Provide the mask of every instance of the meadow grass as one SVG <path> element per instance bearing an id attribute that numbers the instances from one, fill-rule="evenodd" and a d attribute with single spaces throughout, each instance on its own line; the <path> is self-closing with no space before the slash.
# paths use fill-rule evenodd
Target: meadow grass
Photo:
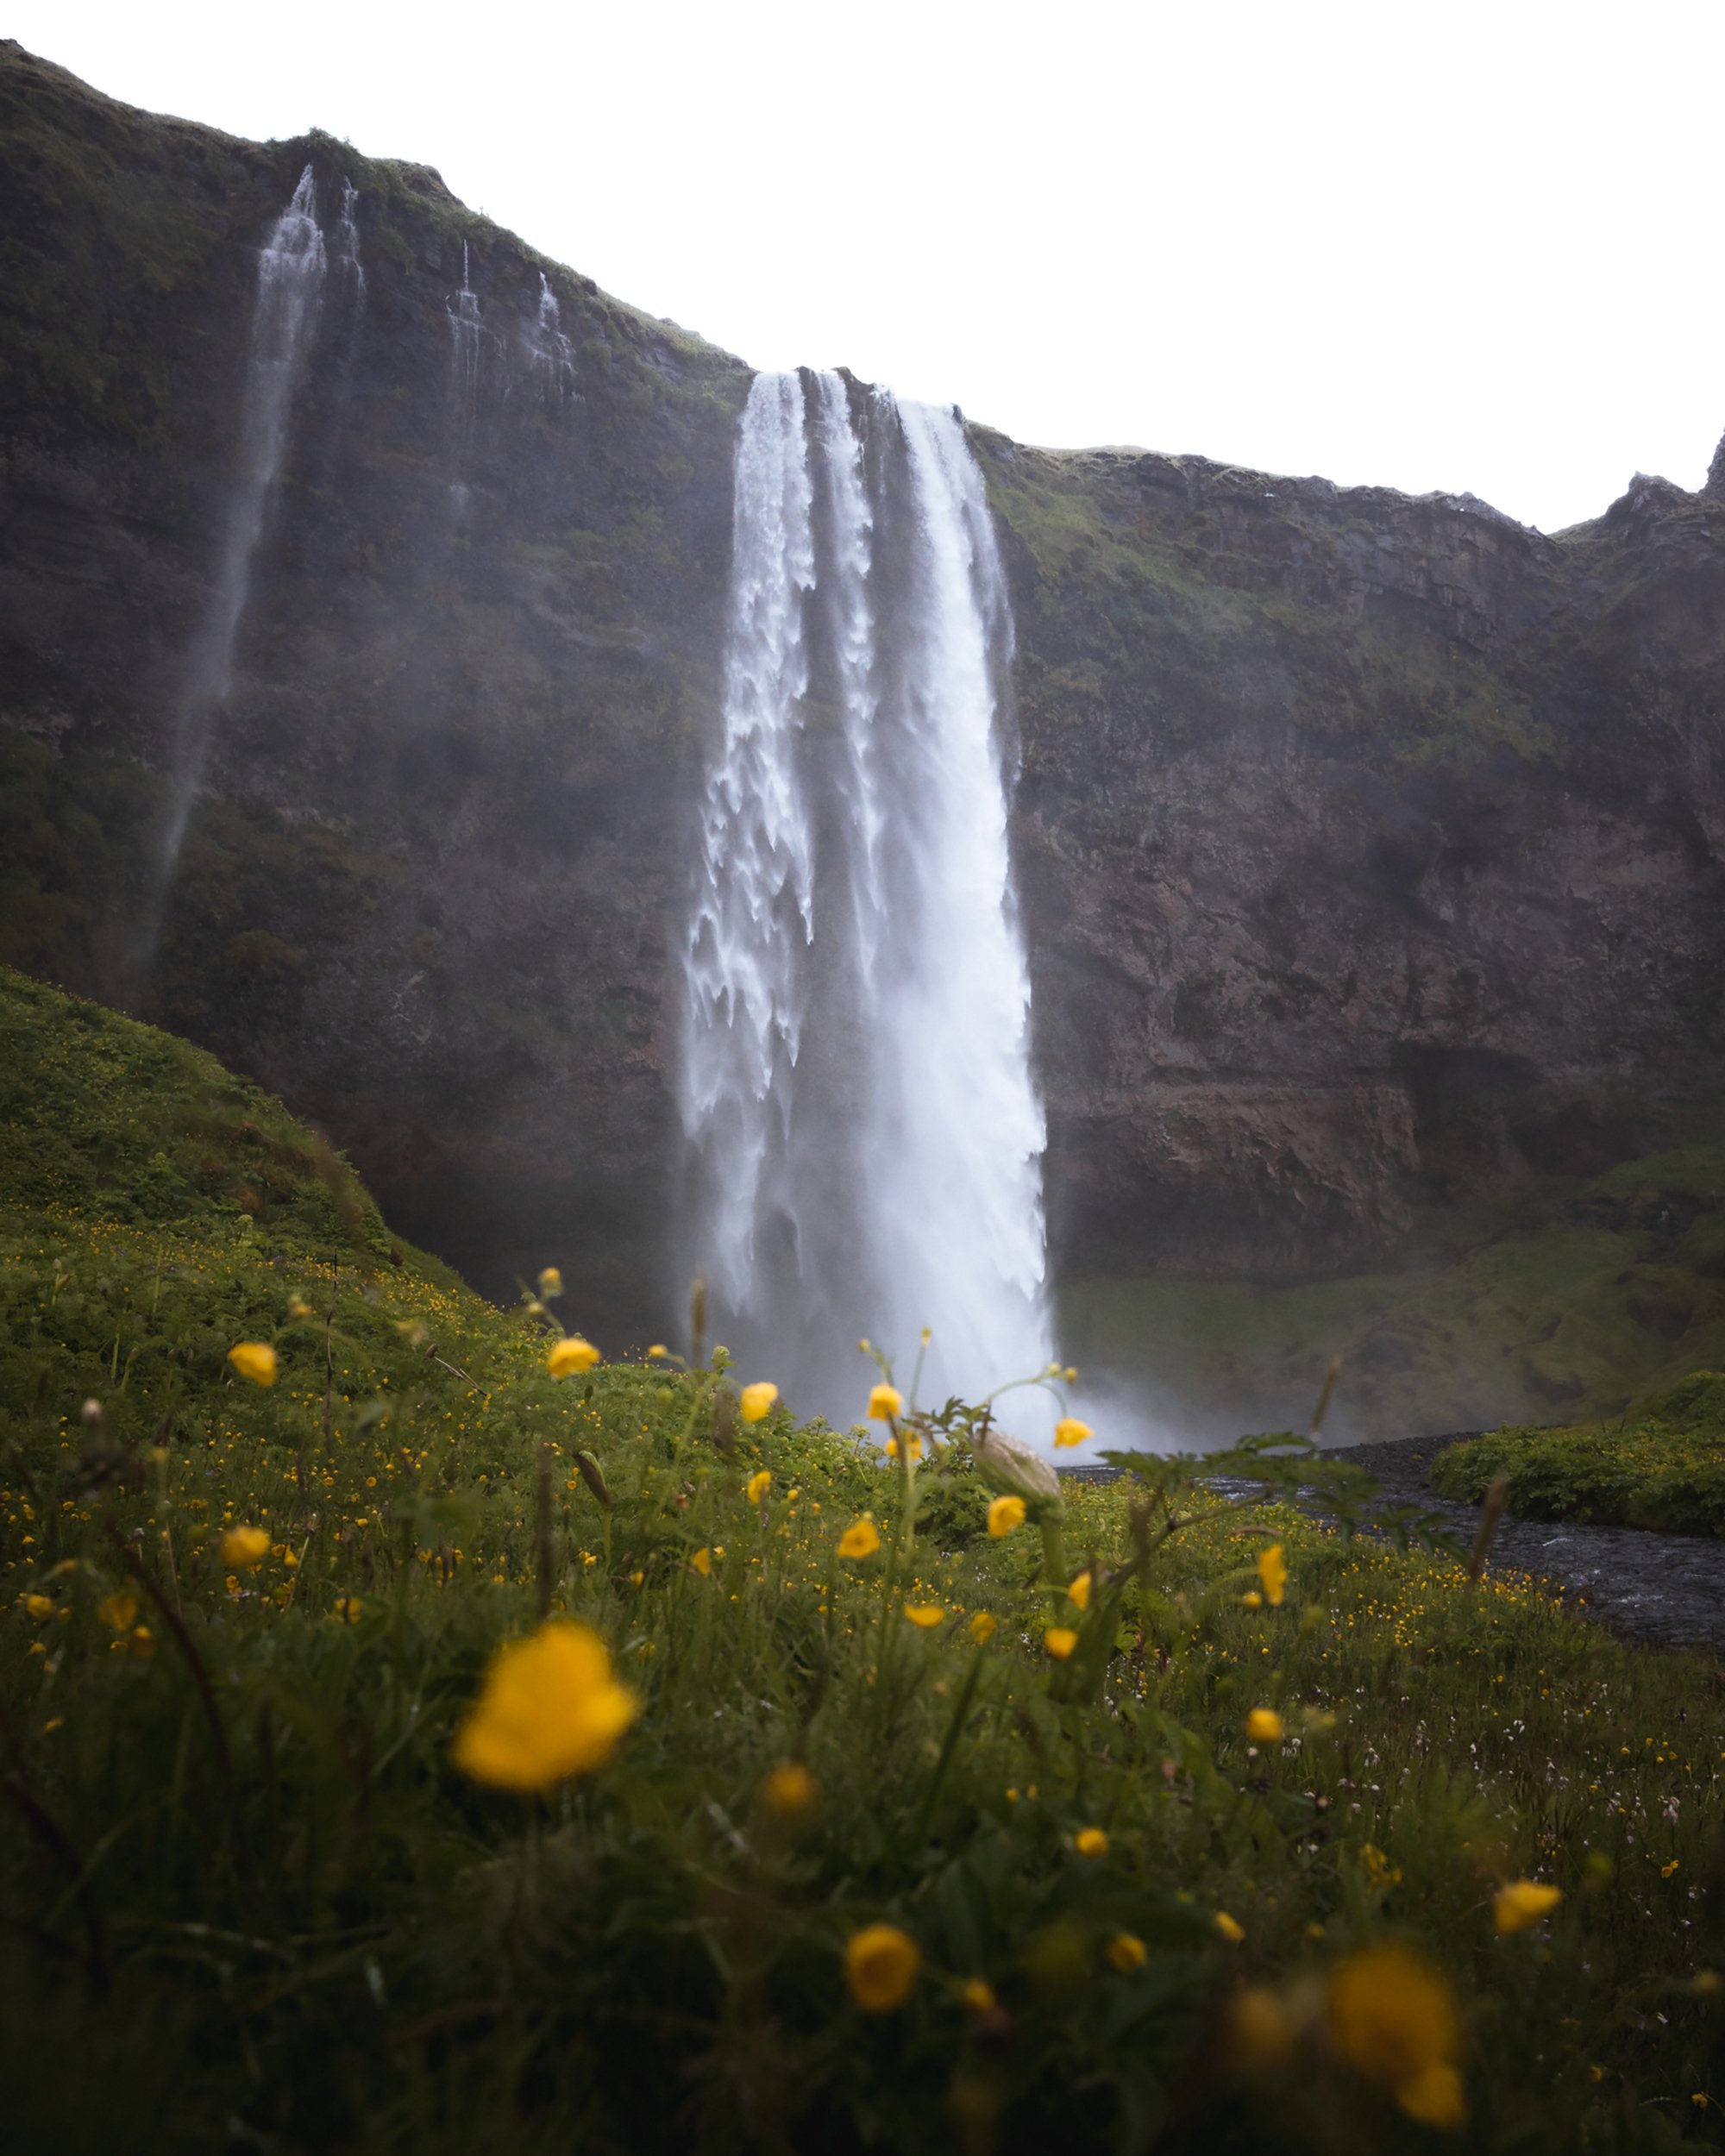
<path id="1" fill-rule="evenodd" d="M 502 1313 L 336 1209 L 329 1242 L 219 1194 L 185 1218 L 119 1221 L 34 1200 L 0 1216 L 0 1397 L 9 1426 L 1 1474 L 0 2081 L 20 2146 L 371 2150 L 1342 2149 L 1655 2149 L 1721 2142 L 1722 1673 L 1712 1660 L 1634 1651 L 1517 1577 L 1471 1582 L 1457 1557 L 1327 1526 L 1284 1501 L 1309 1467 L 1242 1452 L 1237 1501 L 1198 1477 L 1212 1463 L 1142 1462 L 1119 1484 L 1067 1487 L 1057 1506 L 1066 1562 L 1053 1576 L 1032 1489 L 1023 1524 L 994 1536 L 963 1420 L 881 1422 L 848 1434 L 738 1396 L 722 1352 L 547 1371 L 561 1329 L 549 1289 Z M 550 1623 L 597 1634 L 634 1716 L 587 1769 L 528 1792 L 487 1786 L 453 1756 L 493 1695 L 496 1650 Z M 1500 1934 L 1502 1890 L 1528 1880 L 1561 1891 L 1554 1907 Z M 229 1353 L 248 1341 L 276 1351 L 274 1384 L 248 1382 Z M 837 1553 L 863 1522 L 879 1546 Z"/>

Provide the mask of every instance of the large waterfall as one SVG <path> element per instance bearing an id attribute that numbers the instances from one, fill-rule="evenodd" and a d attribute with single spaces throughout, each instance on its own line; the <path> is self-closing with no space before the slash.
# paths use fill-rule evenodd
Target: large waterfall
<path id="1" fill-rule="evenodd" d="M 698 880 L 688 936 L 681 1106 L 694 1169 L 685 1255 L 706 1271 L 721 1338 L 800 1404 L 848 1423 L 859 1414 L 869 1376 L 855 1345 L 866 1334 L 910 1370 L 923 1326 L 933 1333 L 922 1396 L 978 1395 L 1050 1360 L 1041 1179 L 1044 1124 L 1029 1073 L 1029 981 L 1011 881 L 1006 809 L 1013 770 L 1000 709 L 1013 636 L 1004 579 L 980 474 L 953 415 L 854 388 L 836 373 L 760 375 L 753 383 L 737 444 L 723 730 L 706 784 Z"/>
<path id="2" fill-rule="evenodd" d="M 157 881 L 141 924 L 143 963 L 152 959 L 165 906 L 207 760 L 214 717 L 229 693 L 238 629 L 244 611 L 253 563 L 285 446 L 293 399 L 314 329 L 326 271 L 326 249 L 318 223 L 314 173 L 309 164 L 260 252 L 248 360 L 241 416 L 237 466 L 224 520 L 210 598 L 189 653 L 176 718 L 166 807 L 156 868 Z M 344 226 L 351 226 L 352 196 L 343 200 Z M 355 240 L 351 266 L 360 275 Z"/>

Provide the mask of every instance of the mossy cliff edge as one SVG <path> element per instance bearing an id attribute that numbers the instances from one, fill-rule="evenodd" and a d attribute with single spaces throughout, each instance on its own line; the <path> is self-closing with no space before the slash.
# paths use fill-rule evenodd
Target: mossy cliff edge
<path id="1" fill-rule="evenodd" d="M 325 137 L 259 146 L 128 110 L 10 45 L 0 48 L 0 959 L 116 1001 L 187 653 L 207 599 L 235 458 L 258 244 L 309 161 L 327 210 L 352 185 L 366 292 L 332 277 L 240 636 L 235 677 L 143 1009 L 258 1076 L 346 1146 L 395 1219 L 496 1288 L 556 1255 L 587 1310 L 620 1337 L 656 1323 L 677 1150 L 667 1075 L 693 793 L 716 713 L 741 362 L 615 300 L 461 206 L 427 169 L 373 161 Z M 1725 476 L 1696 496 L 1642 479 L 1596 523 L 1546 538 L 1473 501 L 1332 487 L 1128 450 L 1051 454 L 974 426 L 1014 589 L 1021 774 L 1014 831 L 1034 981 L 1056 1261 L 1063 1277 L 1158 1273 L 1256 1282 L 1380 1268 L 1427 1210 L 1592 1176 L 1676 1142 L 1681 1117 L 1717 1095 L 1721 1015 Z M 465 254 L 481 322 L 476 370 L 455 367 L 450 309 Z M 558 301 L 568 362 L 548 373 L 530 349 L 543 277 Z"/>

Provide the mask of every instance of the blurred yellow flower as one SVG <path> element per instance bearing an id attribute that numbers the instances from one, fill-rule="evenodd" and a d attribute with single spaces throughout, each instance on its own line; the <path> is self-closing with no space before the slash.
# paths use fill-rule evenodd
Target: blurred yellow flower
<path id="1" fill-rule="evenodd" d="M 743 1388 L 740 1395 L 739 1411 L 742 1420 L 746 1423 L 755 1423 L 765 1416 L 779 1396 L 779 1387 L 769 1382 L 759 1382 Z"/>
<path id="2" fill-rule="evenodd" d="M 998 1627 L 996 1619 L 988 1611 L 977 1611 L 969 1621 L 969 1630 L 973 1641 L 979 1645 L 985 1644 L 994 1636 Z"/>
<path id="3" fill-rule="evenodd" d="M 923 1958 L 917 1944 L 906 1933 L 892 1925 L 879 1923 L 865 1927 L 851 1936 L 845 1949 L 845 1973 L 850 1993 L 856 2006 L 869 2013 L 888 2013 L 904 2003 L 915 1986 Z"/>
<path id="4" fill-rule="evenodd" d="M 1055 1426 L 1054 1442 L 1057 1448 L 1075 1447 L 1089 1438 L 1094 1433 L 1090 1426 L 1076 1418 L 1065 1417 L 1059 1420 Z"/>
<path id="5" fill-rule="evenodd" d="M 664 1359 L 668 1355 L 669 1350 L 662 1344 L 653 1344 L 647 1351 L 647 1357 L 653 1360 Z"/>
<path id="6" fill-rule="evenodd" d="M 1523 1878 L 1507 1884 L 1499 1890 L 1494 1902 L 1494 1926 L 1498 1936 L 1507 1936 L 1522 1931 L 1542 1920 L 1563 1899 L 1560 1889 Z"/>
<path id="7" fill-rule="evenodd" d="M 46 1622 L 54 1614 L 55 1605 L 51 1598 L 39 1593 L 28 1593 L 22 1598 L 22 1608 L 37 1622 Z"/>
<path id="8" fill-rule="evenodd" d="M 1091 1596 L 1092 1576 L 1088 1569 L 1076 1576 L 1070 1584 L 1067 1591 L 1069 1599 L 1080 1611 L 1088 1610 Z"/>
<path id="9" fill-rule="evenodd" d="M 128 1629 L 136 1620 L 138 1607 L 135 1596 L 123 1590 L 117 1590 L 102 1598 L 96 1605 L 96 1614 L 103 1624 L 117 1632 Z"/>
<path id="10" fill-rule="evenodd" d="M 1104 1949 L 1106 1957 L 1113 1968 L 1122 1973 L 1131 1973 L 1143 1966 L 1147 1958 L 1147 1951 L 1144 1943 L 1137 1935 L 1124 1932 L 1113 1935 L 1107 1941 Z"/>
<path id="11" fill-rule="evenodd" d="M 1226 2035 L 1226 2050 L 1233 2064 L 1252 2070 L 1272 2070 L 1285 2064 L 1291 2056 L 1296 2041 L 1294 2020 L 1283 2001 L 1267 1986 L 1253 1985 L 1244 1988 L 1233 1999 L 1228 2014 Z"/>
<path id="12" fill-rule="evenodd" d="M 312 1307 L 300 1295 L 296 1294 L 290 1298 L 287 1308 L 287 1315 L 290 1320 L 299 1320 L 314 1315 Z"/>
<path id="13" fill-rule="evenodd" d="M 786 1760 L 771 1770 L 762 1783 L 761 1796 L 764 1807 L 778 1818 L 788 1820 L 801 1818 L 812 1814 L 819 1803 L 819 1789 L 816 1779 L 804 1764 Z"/>
<path id="14" fill-rule="evenodd" d="M 452 1756 L 457 1767 L 481 1783 L 524 1793 L 541 1791 L 603 1764 L 638 1710 L 637 1696 L 612 1678 L 609 1651 L 598 1634 L 580 1625 L 553 1620 L 526 1639 L 501 1645 L 492 1659 L 480 1700 L 455 1738 Z"/>
<path id="15" fill-rule="evenodd" d="M 1046 1651 L 1056 1659 L 1063 1660 L 1070 1657 L 1078 1644 L 1078 1633 L 1075 1631 L 1062 1627 L 1055 1627 L 1045 1630 L 1044 1642 Z"/>
<path id="16" fill-rule="evenodd" d="M 538 1275 L 537 1291 L 540 1297 L 547 1300 L 561 1297 L 564 1291 L 563 1282 L 560 1269 L 548 1266 Z"/>
<path id="17" fill-rule="evenodd" d="M 1246 1591 L 1241 1597 L 1242 1606 L 1249 1609 L 1258 1609 L 1263 1606 L 1264 1599 L 1263 1595 L 1257 1589 Z"/>
<path id="18" fill-rule="evenodd" d="M 745 1487 L 745 1495 L 750 1505 L 758 1505 L 765 1499 L 773 1480 L 772 1470 L 762 1468 L 750 1476 Z"/>
<path id="19" fill-rule="evenodd" d="M 1023 1524 L 1026 1516 L 1026 1502 L 1021 1496 L 1008 1494 L 998 1495 L 991 1501 L 988 1509 L 987 1521 L 988 1535 L 996 1539 L 1004 1537 Z"/>
<path id="20" fill-rule="evenodd" d="M 884 1382 L 874 1386 L 869 1395 L 868 1413 L 871 1419 L 888 1420 L 899 1414 L 903 1407 L 903 1395 L 893 1386 Z"/>
<path id="21" fill-rule="evenodd" d="M 1459 2024 L 1449 1988 L 1441 1975 L 1406 1946 L 1388 1942 L 1364 1947 L 1339 1963 L 1330 1980 L 1327 2019 L 1333 2048 L 1363 2075 L 1390 2092 L 1405 2113 L 1424 2122 L 1454 2129 L 1463 2122 L 1466 2110 L 1456 2062 L 1459 2049 Z"/>
<path id="22" fill-rule="evenodd" d="M 1225 1939 L 1234 1944 L 1239 1944 L 1244 1940 L 1245 1935 L 1244 1928 L 1233 1916 L 1226 1911 L 1217 1911 L 1214 1919 L 1216 1928 Z"/>
<path id="23" fill-rule="evenodd" d="M 998 2011 L 998 1998 L 991 1984 L 981 1977 L 973 1977 L 964 1981 L 959 1990 L 959 1998 L 968 2010 L 979 2015 L 990 2015 Z"/>
<path id="24" fill-rule="evenodd" d="M 1284 1735 L 1284 1724 L 1282 1716 L 1272 1709 L 1260 1707 L 1252 1709 L 1245 1720 L 1245 1733 L 1251 1741 L 1257 1744 L 1270 1744 L 1281 1741 Z"/>
<path id="25" fill-rule="evenodd" d="M 236 1344 L 229 1351 L 228 1359 L 240 1375 L 260 1386 L 271 1387 L 277 1382 L 279 1359 L 275 1349 L 268 1344 L 248 1342 Z"/>
<path id="26" fill-rule="evenodd" d="M 689 1561 L 693 1570 L 703 1577 L 710 1576 L 712 1570 L 712 1552 L 709 1547 L 703 1546 L 694 1551 Z"/>
<path id="27" fill-rule="evenodd" d="M 564 1338 L 555 1343 L 547 1357 L 546 1369 L 551 1376 L 557 1379 L 590 1369 L 601 1360 L 599 1350 L 579 1335 Z"/>
<path id="28" fill-rule="evenodd" d="M 364 1614 L 364 1604 L 361 1598 L 349 1595 L 338 1597 L 333 1606 L 333 1613 L 339 1621 L 350 1625 L 356 1624 Z"/>
<path id="29" fill-rule="evenodd" d="M 903 1614 L 912 1623 L 923 1629 L 932 1629 L 942 1622 L 947 1613 L 939 1605 L 912 1605 L 906 1604 Z"/>
<path id="30" fill-rule="evenodd" d="M 135 1658 L 147 1660 L 152 1658 L 155 1651 L 154 1636 L 147 1626 L 139 1626 L 133 1632 L 129 1644 L 131 1651 Z"/>
<path id="31" fill-rule="evenodd" d="M 1265 1598 L 1273 1608 L 1282 1605 L 1289 1571 L 1284 1557 L 1283 1545 L 1275 1544 L 1264 1550 L 1258 1559 L 1258 1570 Z"/>
<path id="32" fill-rule="evenodd" d="M 238 1526 L 224 1533 L 221 1545 L 221 1561 L 226 1565 L 238 1569 L 248 1569 L 259 1564 L 269 1551 L 270 1541 L 267 1532 L 255 1526 Z"/>
<path id="33" fill-rule="evenodd" d="M 841 1536 L 837 1546 L 837 1554 L 841 1558 L 859 1559 L 872 1556 L 881 1547 L 881 1539 L 873 1521 L 861 1519 L 849 1526 Z"/>
<path id="34" fill-rule="evenodd" d="M 1075 1847 L 1078 1854 L 1088 1858 L 1098 1858 L 1106 1855 L 1109 1847 L 1109 1838 L 1106 1831 L 1099 1827 L 1090 1827 L 1081 1829 L 1075 1838 Z"/>

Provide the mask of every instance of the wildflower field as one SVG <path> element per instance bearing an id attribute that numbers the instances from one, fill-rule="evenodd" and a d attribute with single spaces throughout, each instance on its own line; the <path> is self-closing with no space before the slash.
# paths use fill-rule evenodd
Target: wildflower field
<path id="1" fill-rule="evenodd" d="M 735 1369 L 693 1319 L 657 1354 L 612 1360 L 546 1275 L 502 1313 L 390 1236 L 348 1170 L 261 1096 L 181 1044 L 10 977 L 0 981 L 0 2084 L 15 2144 L 82 2150 L 492 2151 L 1649 2150 L 1725 2144 L 1725 1682 L 1716 1662 L 1624 1647 L 1525 1580 L 1484 1577 L 1395 1517 L 1376 1535 L 1361 1477 L 1271 1441 L 1206 1463 L 1142 1459 L 1116 1484 L 1062 1483 L 1002 1439 L 1013 1409 L 918 1411 L 909 1369 L 859 1360 L 856 1432 L 798 1421 L 768 1370 Z M 1290 1501 L 1323 1481 L 1328 1525 Z"/>
<path id="2" fill-rule="evenodd" d="M 1509 1506 L 1527 1517 L 1640 1526 L 1674 1532 L 1725 1535 L 1725 1373 L 1703 1370 L 1692 1374 L 1610 1421 L 1562 1429 L 1512 1426 L 1446 1449 L 1433 1465 L 1433 1485 L 1446 1495 L 1477 1501 L 1496 1476 L 1508 1475 Z"/>

